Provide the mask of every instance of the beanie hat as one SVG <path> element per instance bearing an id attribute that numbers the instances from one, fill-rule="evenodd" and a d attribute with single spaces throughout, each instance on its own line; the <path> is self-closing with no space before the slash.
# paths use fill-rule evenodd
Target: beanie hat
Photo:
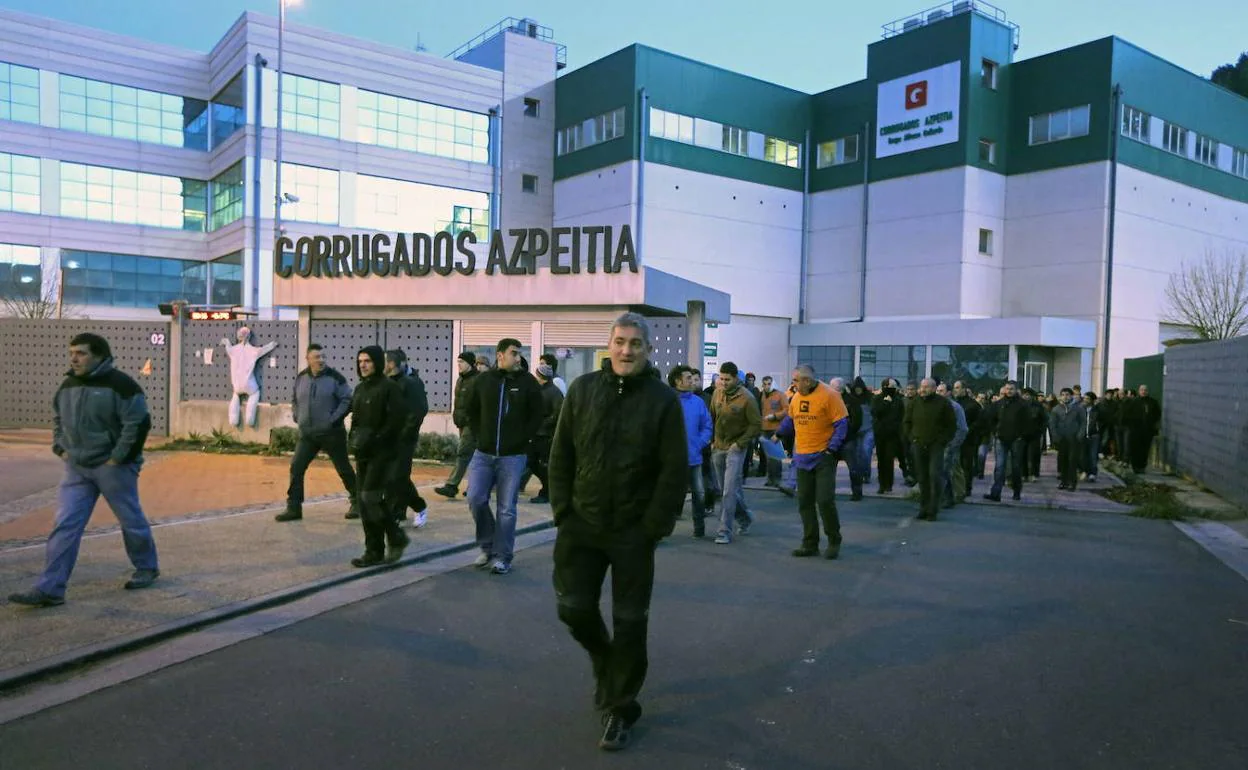
<path id="1" fill-rule="evenodd" d="M 465 362 L 470 366 L 475 366 L 476 362 L 476 357 L 474 353 L 470 351 L 465 351 L 458 355 L 458 360 L 461 360 Z"/>

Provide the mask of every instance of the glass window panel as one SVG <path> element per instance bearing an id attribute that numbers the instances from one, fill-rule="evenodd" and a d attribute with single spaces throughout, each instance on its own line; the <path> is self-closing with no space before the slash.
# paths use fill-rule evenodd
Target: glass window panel
<path id="1" fill-rule="evenodd" d="M 112 91 L 111 84 L 93 80 L 86 80 L 86 94 L 88 97 L 107 100 L 111 99 L 111 93 Z"/>
<path id="2" fill-rule="evenodd" d="M 86 91 L 86 82 L 84 79 L 66 75 L 60 75 L 60 89 L 63 94 L 85 95 Z"/>
<path id="3" fill-rule="evenodd" d="M 1071 110 L 1070 123 L 1070 133 L 1072 137 L 1085 136 L 1089 133 L 1090 119 L 1090 105 L 1084 105 Z"/>

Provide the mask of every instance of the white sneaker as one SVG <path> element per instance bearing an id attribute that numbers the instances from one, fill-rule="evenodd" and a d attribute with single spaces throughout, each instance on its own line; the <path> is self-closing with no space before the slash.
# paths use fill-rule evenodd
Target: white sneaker
<path id="1" fill-rule="evenodd" d="M 474 561 L 473 566 L 477 568 L 484 568 L 490 565 L 491 561 L 491 558 L 489 553 L 482 551 Z"/>
<path id="2" fill-rule="evenodd" d="M 427 510 L 414 514 L 411 520 L 411 526 L 414 530 L 426 526 L 428 513 Z"/>

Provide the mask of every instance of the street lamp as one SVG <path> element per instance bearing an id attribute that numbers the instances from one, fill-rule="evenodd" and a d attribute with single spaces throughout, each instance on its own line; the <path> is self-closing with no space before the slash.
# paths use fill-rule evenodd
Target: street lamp
<path id="1" fill-rule="evenodd" d="M 274 231 L 273 239 L 274 249 L 282 233 L 281 220 L 281 207 L 284 203 L 297 201 L 296 196 L 282 196 L 282 185 L 283 107 L 283 73 L 284 35 L 287 6 L 298 6 L 303 0 L 279 0 L 278 56 L 277 61 L 276 128 L 276 140 L 275 155 L 276 167 L 275 176 Z"/>

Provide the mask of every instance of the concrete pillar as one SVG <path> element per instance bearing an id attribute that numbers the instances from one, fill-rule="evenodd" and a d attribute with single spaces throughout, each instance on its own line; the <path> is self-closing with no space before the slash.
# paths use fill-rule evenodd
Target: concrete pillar
<path id="1" fill-rule="evenodd" d="M 169 402 L 168 427 L 169 436 L 176 437 L 184 433 L 182 422 L 182 401 L 181 384 L 183 376 L 182 366 L 183 326 L 188 309 L 185 303 L 177 302 L 175 306 L 175 318 L 171 319 L 168 338 L 169 372 L 168 398 Z"/>
<path id="2" fill-rule="evenodd" d="M 1007 380 L 1015 380 L 1019 379 L 1018 374 L 1018 350 L 1016 345 L 1010 344 L 1008 350 L 1008 369 Z"/>
<path id="3" fill-rule="evenodd" d="M 311 340 L 310 321 L 310 308 L 305 306 L 298 308 L 297 330 L 298 348 L 296 352 L 297 359 L 302 360 L 304 352 L 307 348 L 315 340 Z M 297 368 L 301 368 L 303 364 L 297 364 Z"/>
<path id="4" fill-rule="evenodd" d="M 688 301 L 687 306 L 687 364 L 699 372 L 703 372 L 704 360 L 704 346 L 706 315 L 705 304 L 699 301 Z"/>
<path id="5" fill-rule="evenodd" d="M 1090 348 L 1085 348 L 1080 350 L 1080 371 L 1079 382 L 1082 388 L 1085 393 L 1093 389 L 1093 373 L 1094 351 Z"/>
<path id="6" fill-rule="evenodd" d="M 532 321 L 531 342 L 531 351 L 530 370 L 535 369 L 540 357 L 544 352 L 544 325 L 542 321 Z"/>

